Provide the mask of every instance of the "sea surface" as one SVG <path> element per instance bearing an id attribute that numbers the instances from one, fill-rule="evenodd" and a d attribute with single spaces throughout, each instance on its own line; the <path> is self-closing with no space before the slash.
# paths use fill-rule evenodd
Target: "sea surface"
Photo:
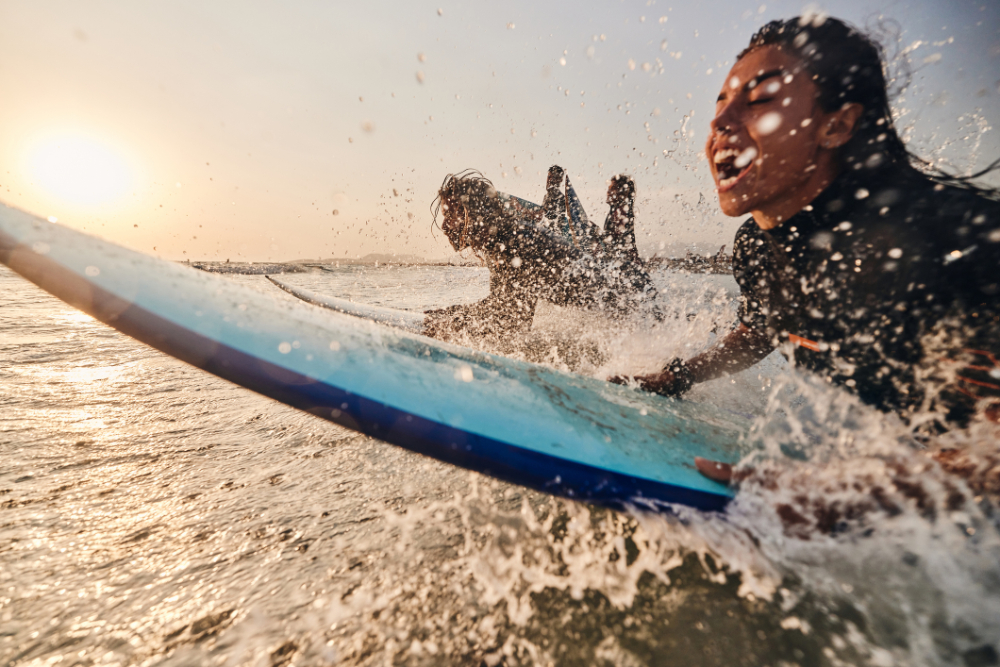
<path id="1" fill-rule="evenodd" d="M 13 666 L 130 665 L 651 665 L 997 665 L 1000 646 L 1000 535 L 995 494 L 967 481 L 990 476 L 1000 432 L 988 425 L 921 441 L 894 417 L 877 414 L 845 394 L 798 373 L 775 354 L 748 372 L 699 386 L 687 398 L 748 415 L 748 440 L 759 444 L 747 464 L 755 469 L 725 513 L 620 513 L 536 493 L 423 458 L 273 402 L 150 349 L 63 304 L 0 266 L 0 664 Z M 662 272 L 656 276 L 664 306 L 685 315 L 659 324 L 641 319 L 616 325 L 591 314 L 542 306 L 531 336 L 555 343 L 523 353 L 536 361 L 597 377 L 655 369 L 670 357 L 693 355 L 733 323 L 737 290 L 731 277 Z M 488 273 L 477 267 L 351 267 L 285 276 L 288 282 L 322 293 L 412 310 L 476 301 L 488 293 Z M 943 470 L 926 453 L 943 445 L 962 449 L 981 476 L 962 476 Z M 264 290 L 276 290 L 261 275 L 228 278 Z"/>

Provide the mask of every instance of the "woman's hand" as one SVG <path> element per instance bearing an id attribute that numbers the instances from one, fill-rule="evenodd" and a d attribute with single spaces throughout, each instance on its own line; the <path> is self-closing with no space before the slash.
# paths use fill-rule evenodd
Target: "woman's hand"
<path id="1" fill-rule="evenodd" d="M 656 373 L 631 377 L 625 376 L 615 376 L 608 378 L 609 382 L 624 385 L 628 384 L 630 380 L 637 382 L 643 390 L 661 395 L 677 397 L 682 395 L 690 389 L 692 382 L 689 371 L 685 372 L 687 368 L 680 359 L 673 359 L 667 367 Z"/>

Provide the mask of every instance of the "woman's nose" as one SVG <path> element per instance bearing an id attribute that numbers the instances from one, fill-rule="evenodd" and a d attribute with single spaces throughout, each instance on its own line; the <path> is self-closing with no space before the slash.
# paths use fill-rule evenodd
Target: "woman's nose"
<path id="1" fill-rule="evenodd" d="M 734 131 L 735 124 L 734 111 L 734 104 L 728 103 L 720 109 L 710 123 L 710 128 L 713 133 L 730 133 Z"/>

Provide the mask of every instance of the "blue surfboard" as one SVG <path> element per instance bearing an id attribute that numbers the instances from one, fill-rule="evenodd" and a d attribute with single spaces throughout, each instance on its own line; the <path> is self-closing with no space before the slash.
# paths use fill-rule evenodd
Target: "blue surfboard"
<path id="1" fill-rule="evenodd" d="M 740 459 L 742 435 L 748 422 L 712 406 L 664 398 L 594 379 L 471 350 L 294 300 L 186 266 L 144 255 L 0 204 L 0 261 L 46 291 L 127 335 L 208 372 L 286 404 L 376 438 L 449 463 L 551 494 L 622 508 L 628 506 L 665 507 L 677 503 L 710 510 L 722 509 L 733 491 L 700 475 L 692 465 L 695 456 L 730 462 Z"/>

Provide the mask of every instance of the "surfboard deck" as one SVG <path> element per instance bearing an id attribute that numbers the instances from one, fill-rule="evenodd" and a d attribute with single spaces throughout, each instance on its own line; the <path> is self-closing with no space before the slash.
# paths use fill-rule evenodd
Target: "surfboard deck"
<path id="1" fill-rule="evenodd" d="M 749 423 L 712 406 L 661 397 L 603 381 L 475 351 L 264 292 L 226 278 L 130 250 L 0 204 L 0 261 L 46 291 L 127 335 L 208 372 L 311 414 L 432 458 L 555 495 L 621 508 L 631 506 L 665 508 L 677 503 L 708 510 L 722 509 L 733 493 L 730 488 L 702 477 L 694 468 L 694 456 L 730 462 L 741 458 L 741 436 Z"/>

